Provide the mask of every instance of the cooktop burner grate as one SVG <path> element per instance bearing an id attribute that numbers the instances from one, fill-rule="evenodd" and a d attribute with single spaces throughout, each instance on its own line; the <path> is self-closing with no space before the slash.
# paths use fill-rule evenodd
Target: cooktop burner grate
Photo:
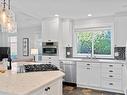
<path id="1" fill-rule="evenodd" d="M 30 65 L 24 65 L 25 71 L 26 72 L 30 72 L 43 71 L 55 71 L 59 70 L 55 65 L 51 64 L 34 64 Z"/>

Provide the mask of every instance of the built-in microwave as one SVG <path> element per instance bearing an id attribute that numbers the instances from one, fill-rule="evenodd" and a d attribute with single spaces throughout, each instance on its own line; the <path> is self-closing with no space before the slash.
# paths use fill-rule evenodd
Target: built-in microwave
<path id="1" fill-rule="evenodd" d="M 57 56 L 58 52 L 58 42 L 43 42 L 42 45 L 42 53 L 43 55 L 52 56 Z"/>

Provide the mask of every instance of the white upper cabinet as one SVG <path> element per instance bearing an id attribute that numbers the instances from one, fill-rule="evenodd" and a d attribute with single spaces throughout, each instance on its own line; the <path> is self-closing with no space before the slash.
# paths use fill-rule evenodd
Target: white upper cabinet
<path id="1" fill-rule="evenodd" d="M 126 46 L 127 36 L 127 17 L 126 16 L 122 16 L 120 17 L 116 17 L 115 20 L 115 34 L 116 38 L 114 39 L 116 40 L 115 43 L 116 46 Z"/>
<path id="2" fill-rule="evenodd" d="M 72 21 L 68 19 L 64 20 L 62 24 L 63 28 L 62 34 L 63 36 L 63 46 L 66 47 L 72 47 L 72 32 L 73 30 L 72 25 Z"/>
<path id="3" fill-rule="evenodd" d="M 45 42 L 51 42 L 49 41 L 54 42 L 58 41 L 58 37 L 59 27 L 59 18 L 57 17 L 55 18 L 48 18 L 43 21 L 42 22 L 42 41 Z"/>

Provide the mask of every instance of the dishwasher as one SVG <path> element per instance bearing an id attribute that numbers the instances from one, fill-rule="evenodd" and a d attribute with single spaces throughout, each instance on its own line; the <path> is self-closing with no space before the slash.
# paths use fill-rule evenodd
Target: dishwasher
<path id="1" fill-rule="evenodd" d="M 70 61 L 61 61 L 60 63 L 60 67 L 63 71 L 65 73 L 64 82 L 68 83 L 72 83 L 76 84 L 76 62 Z"/>

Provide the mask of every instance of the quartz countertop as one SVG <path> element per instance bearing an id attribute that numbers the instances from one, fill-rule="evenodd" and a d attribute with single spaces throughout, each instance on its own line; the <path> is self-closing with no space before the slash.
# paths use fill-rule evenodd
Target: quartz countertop
<path id="1" fill-rule="evenodd" d="M 54 81 L 58 79 L 63 77 L 64 75 L 64 73 L 60 71 L 52 71 L 38 72 L 22 73 L 12 73 L 11 71 L 7 71 L 4 73 L 0 73 L 0 95 L 27 95 L 33 91 L 38 89 L 48 84 L 49 83 Z"/>
<path id="2" fill-rule="evenodd" d="M 93 62 L 106 63 L 123 63 L 123 64 L 127 63 L 127 61 L 123 60 L 116 60 L 110 59 L 112 60 L 108 59 L 92 59 L 78 58 L 62 58 L 58 60 L 63 61 L 79 61 L 77 62 L 81 61 L 88 62 Z"/>

